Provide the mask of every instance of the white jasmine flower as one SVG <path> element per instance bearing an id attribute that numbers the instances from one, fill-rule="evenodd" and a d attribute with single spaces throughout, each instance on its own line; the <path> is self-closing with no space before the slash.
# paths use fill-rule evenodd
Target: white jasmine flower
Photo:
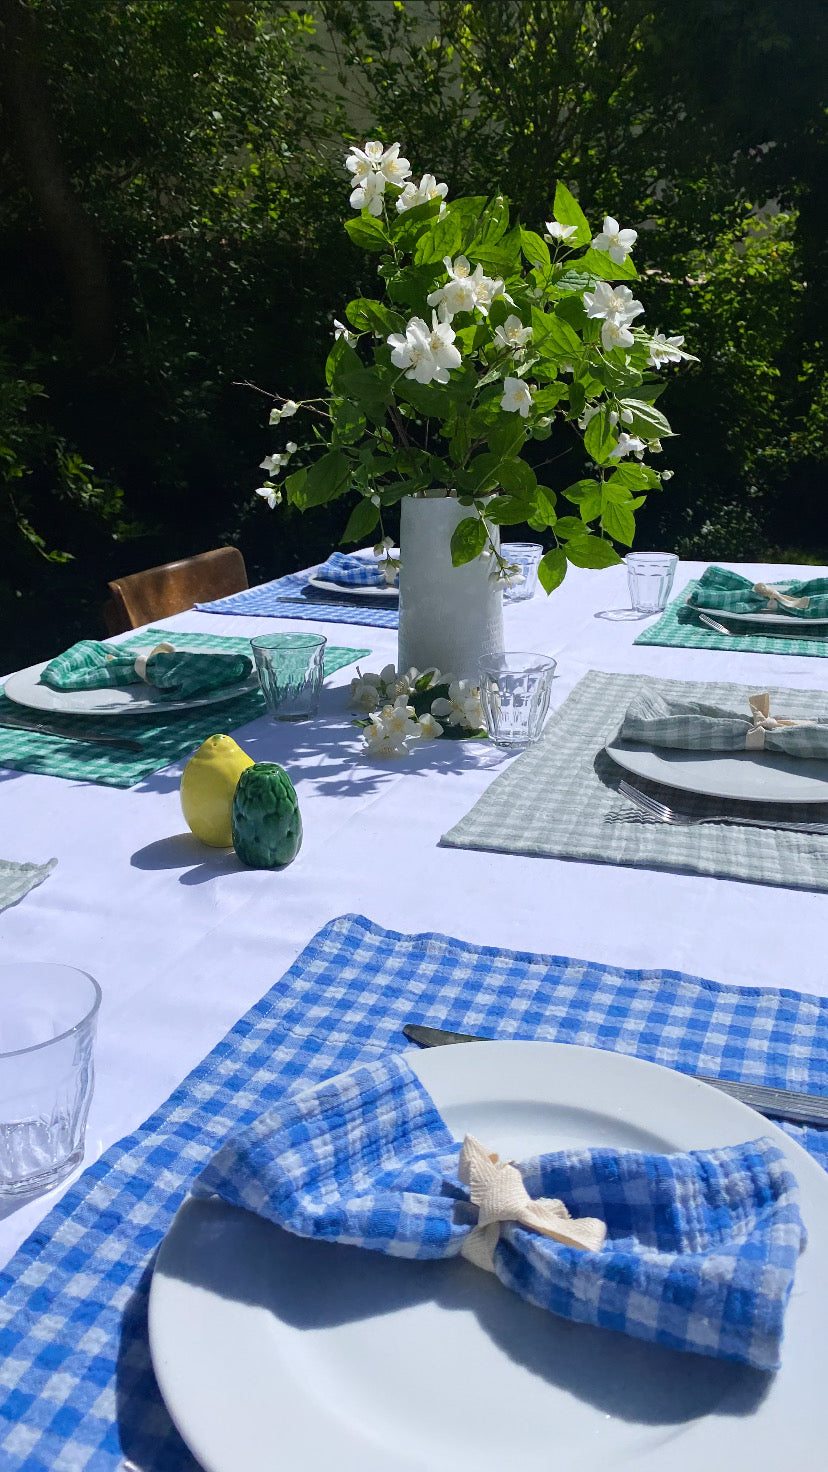
<path id="1" fill-rule="evenodd" d="M 546 224 L 546 229 L 547 233 L 544 238 L 549 241 L 556 242 L 568 239 L 577 232 L 577 226 L 567 226 L 556 221 L 548 222 Z"/>
<path id="2" fill-rule="evenodd" d="M 622 409 L 620 417 L 622 423 L 631 424 L 634 417 L 632 411 L 628 409 Z"/>
<path id="3" fill-rule="evenodd" d="M 609 283 L 602 281 L 597 283 L 593 292 L 583 292 L 583 300 L 589 318 L 602 318 L 616 322 L 627 327 L 637 315 L 645 310 L 642 303 L 634 298 L 632 293 L 625 285 L 614 287 Z"/>
<path id="4" fill-rule="evenodd" d="M 448 698 L 438 696 L 431 704 L 431 714 L 439 719 L 447 719 L 449 725 L 478 730 L 483 724 L 483 715 L 478 686 L 473 686 L 469 680 L 454 681 L 449 685 Z"/>
<path id="5" fill-rule="evenodd" d="M 661 472 L 661 477 L 662 481 L 671 479 L 675 473 L 671 470 L 665 470 Z"/>
<path id="6" fill-rule="evenodd" d="M 514 352 L 521 350 L 532 337 L 532 328 L 523 326 L 519 318 L 514 314 L 510 314 L 503 323 L 495 329 L 495 341 Z"/>
<path id="7" fill-rule="evenodd" d="M 448 321 L 440 322 L 433 312 L 431 329 L 422 318 L 415 317 L 408 322 L 404 335 L 397 333 L 388 336 L 387 341 L 392 350 L 391 359 L 393 365 L 406 370 L 406 378 L 425 384 L 432 382 L 448 383 L 450 375 L 450 370 L 459 366 L 462 357 L 454 344 L 455 335 Z"/>
<path id="8" fill-rule="evenodd" d="M 418 735 L 417 723 L 414 719 L 414 707 L 408 704 L 407 694 L 402 694 L 395 700 L 393 705 L 389 704 L 382 708 L 381 714 L 386 736 L 396 740 L 401 740 Z"/>
<path id="9" fill-rule="evenodd" d="M 383 154 L 383 146 L 381 142 L 374 140 L 366 142 L 364 150 L 354 146 L 345 161 L 345 168 L 358 179 L 364 179 L 379 167 Z"/>
<path id="10" fill-rule="evenodd" d="M 382 565 L 382 570 L 388 585 L 392 586 L 396 585 L 401 565 L 401 561 L 387 556 Z"/>
<path id="11" fill-rule="evenodd" d="M 679 362 L 684 357 L 689 356 L 679 351 L 684 342 L 684 336 L 678 336 L 668 337 L 657 331 L 650 341 L 649 348 L 648 365 L 658 369 L 664 363 Z"/>
<path id="12" fill-rule="evenodd" d="M 440 217 L 444 215 L 446 210 L 445 199 L 449 186 L 445 183 L 437 183 L 435 176 L 431 174 L 424 174 L 418 186 L 413 181 L 406 184 L 396 202 L 397 212 L 402 213 L 414 207 L 428 202 L 436 198 L 441 198 Z"/>
<path id="13" fill-rule="evenodd" d="M 380 672 L 379 676 L 380 684 L 387 687 L 392 686 L 397 678 L 397 672 L 394 664 L 387 664 Z"/>
<path id="14" fill-rule="evenodd" d="M 260 464 L 259 468 L 264 469 L 268 474 L 272 474 L 285 466 L 288 462 L 292 454 L 298 448 L 295 442 L 289 442 L 284 452 L 266 456 Z"/>
<path id="15" fill-rule="evenodd" d="M 465 256 L 459 255 L 453 263 L 449 256 L 444 258 L 444 264 L 449 275 L 448 283 L 429 294 L 427 298 L 428 306 L 440 308 L 441 316 L 447 316 L 449 320 L 455 313 L 473 310 L 477 299 L 476 287 L 473 282 L 470 264 Z"/>
<path id="16" fill-rule="evenodd" d="M 381 497 L 379 493 L 373 493 L 369 498 L 372 504 L 376 506 L 376 507 L 380 507 L 381 503 Z"/>
<path id="17" fill-rule="evenodd" d="M 532 405 L 532 388 L 521 379 L 507 376 L 504 380 L 504 392 L 500 402 L 500 408 L 508 412 L 518 412 L 522 418 L 527 418 Z"/>
<path id="18" fill-rule="evenodd" d="M 634 343 L 634 337 L 626 325 L 612 318 L 609 318 L 603 322 L 601 330 L 601 338 L 602 344 L 606 351 L 612 351 L 615 347 L 624 348 L 631 347 Z"/>
<path id="19" fill-rule="evenodd" d="M 505 294 L 505 285 L 502 279 L 489 278 L 484 275 L 482 266 L 478 265 L 475 269 L 471 281 L 475 294 L 475 305 L 486 316 L 492 303 L 497 297 L 504 296 L 508 301 L 512 300 Z"/>
<path id="20" fill-rule="evenodd" d="M 639 455 L 645 451 L 647 445 L 640 438 L 630 435 L 623 430 L 615 447 L 610 453 L 609 458 L 621 458 L 632 453 Z"/>
<path id="21" fill-rule="evenodd" d="M 388 734 L 382 716 L 372 711 L 369 716 L 369 724 L 363 728 L 363 736 L 370 755 L 377 757 L 399 758 L 407 754 L 408 749 L 404 738 L 393 737 Z"/>
<path id="22" fill-rule="evenodd" d="M 271 485 L 266 485 L 256 489 L 255 494 L 266 500 L 270 509 L 274 509 L 276 505 L 281 503 L 281 492 Z"/>
<path id="23" fill-rule="evenodd" d="M 380 171 L 388 182 L 398 186 L 402 186 L 412 171 L 409 160 L 399 156 L 400 145 L 397 141 L 388 147 L 382 155 L 379 166 Z"/>
<path id="24" fill-rule="evenodd" d="M 289 398 L 283 405 L 281 411 L 281 418 L 290 417 L 294 416 L 297 412 L 299 406 L 296 402 Z"/>
<path id="25" fill-rule="evenodd" d="M 384 192 L 387 180 L 382 173 L 370 173 L 365 178 L 360 180 L 350 195 L 350 203 L 353 208 L 360 210 L 367 208 L 370 214 L 379 217 L 382 213 Z"/>
<path id="26" fill-rule="evenodd" d="M 586 405 L 582 415 L 577 422 L 580 429 L 585 430 L 593 417 L 600 412 L 601 404 Z"/>
<path id="27" fill-rule="evenodd" d="M 426 713 L 420 717 L 417 722 L 419 739 L 426 741 L 439 738 L 443 733 L 443 728 L 435 718 L 430 714 Z"/>
<path id="28" fill-rule="evenodd" d="M 358 340 L 357 335 L 353 333 L 348 329 L 347 325 L 335 318 L 334 321 L 334 339 L 335 341 L 343 337 L 349 345 L 354 346 Z"/>
<path id="29" fill-rule="evenodd" d="M 350 708 L 367 714 L 378 709 L 380 702 L 380 696 L 373 677 L 368 676 L 364 677 L 355 677 L 351 680 L 348 703 Z"/>
<path id="30" fill-rule="evenodd" d="M 630 229 L 621 230 L 617 221 L 611 217 L 605 217 L 603 223 L 603 230 L 591 241 L 594 249 L 607 252 L 611 260 L 617 264 L 623 264 L 631 250 L 637 238 L 637 232 Z"/>
<path id="31" fill-rule="evenodd" d="M 297 452 L 298 446 L 296 442 L 290 441 L 286 443 L 285 452 L 288 457 Z"/>

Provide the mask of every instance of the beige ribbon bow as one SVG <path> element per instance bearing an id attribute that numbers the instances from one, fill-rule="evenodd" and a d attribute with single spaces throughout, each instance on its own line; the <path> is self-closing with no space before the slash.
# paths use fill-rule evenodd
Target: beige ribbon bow
<path id="1" fill-rule="evenodd" d="M 148 683 L 146 671 L 148 661 L 155 653 L 166 652 L 170 653 L 174 652 L 174 646 L 167 642 L 162 642 L 146 653 L 139 654 L 134 662 L 134 669 L 140 680 Z"/>
<path id="2" fill-rule="evenodd" d="M 464 1241 L 461 1254 L 480 1268 L 494 1273 L 494 1253 L 500 1233 L 500 1222 L 512 1221 L 569 1246 L 596 1252 L 604 1244 L 607 1229 L 604 1222 L 591 1218 L 573 1219 L 561 1200 L 546 1198 L 533 1199 L 528 1194 L 516 1165 L 499 1160 L 498 1154 L 491 1154 L 473 1135 L 466 1135 L 461 1152 L 458 1171 L 461 1182 L 469 1187 L 471 1202 L 478 1207 L 478 1223 Z"/>
<path id="3" fill-rule="evenodd" d="M 774 612 L 779 606 L 789 609 L 808 609 L 810 602 L 810 596 L 795 597 L 774 586 L 760 582 L 753 585 L 753 592 L 768 600 L 765 611 Z"/>
<path id="4" fill-rule="evenodd" d="M 785 727 L 812 727 L 819 723 L 809 720 L 799 720 L 788 718 L 774 718 L 769 716 L 769 693 L 749 696 L 749 702 L 754 723 L 746 732 L 745 749 L 759 751 L 764 750 L 766 732 Z"/>

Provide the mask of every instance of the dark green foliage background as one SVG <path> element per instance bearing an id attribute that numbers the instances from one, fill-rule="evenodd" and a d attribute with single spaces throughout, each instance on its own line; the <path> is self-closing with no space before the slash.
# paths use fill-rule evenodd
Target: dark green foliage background
<path id="1" fill-rule="evenodd" d="M 687 556 L 745 559 L 782 555 L 826 561 L 826 313 L 825 68 L 828 10 L 819 0 L 471 0 L 290 5 L 250 0 L 0 0 L 3 123 L 0 183 L 0 609 L 5 669 L 46 656 L 76 637 L 98 635 L 107 578 L 232 540 L 242 546 L 253 582 L 323 557 L 342 533 L 344 504 L 302 516 L 287 507 L 270 514 L 253 496 L 260 458 L 287 438 L 310 437 L 306 419 L 291 420 L 289 436 L 266 430 L 268 402 L 245 383 L 299 397 L 319 391 L 333 318 L 354 295 L 375 293 L 374 262 L 348 243 L 341 222 L 349 214 L 342 138 L 400 138 L 415 170 L 448 180 L 451 194 L 503 191 L 533 229 L 547 219 L 558 178 L 574 189 L 596 227 L 605 211 L 640 230 L 635 256 L 649 327 L 683 333 L 702 363 L 681 373 L 662 402 L 679 437 L 664 449 L 675 479 L 641 512 L 638 545 L 669 545 Z M 68 254 L 44 196 L 43 157 L 81 221 Z M 50 128 L 55 147 L 33 164 L 26 128 Z M 549 483 L 563 485 L 583 472 L 570 458 L 549 467 Z M 14 88 L 25 63 L 25 100 Z"/>

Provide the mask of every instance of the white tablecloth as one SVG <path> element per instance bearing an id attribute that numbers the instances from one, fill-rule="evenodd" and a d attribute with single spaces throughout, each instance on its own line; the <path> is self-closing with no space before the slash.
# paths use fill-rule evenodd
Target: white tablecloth
<path id="1" fill-rule="evenodd" d="M 828 895 L 661 872 L 438 848 L 438 840 L 469 808 L 510 758 L 485 743 L 437 743 L 395 764 L 366 761 L 344 697 L 354 668 L 348 666 L 326 682 L 318 721 L 296 726 L 260 720 L 232 734 L 255 760 L 275 760 L 287 768 L 298 791 L 306 836 L 298 859 L 283 872 L 244 870 L 232 854 L 203 848 L 186 830 L 177 796 L 182 762 L 126 791 L 0 769 L 0 857 L 22 861 L 58 857 L 58 866 L 45 883 L 0 917 L 2 960 L 50 960 L 78 966 L 96 976 L 104 992 L 96 1054 L 97 1080 L 88 1129 L 86 1163 L 143 1120 L 285 969 L 324 922 L 349 910 L 403 931 L 436 930 L 475 942 L 575 956 L 630 967 L 668 967 L 743 986 L 787 986 L 827 996 Z M 825 689 L 828 663 L 823 659 L 633 646 L 644 624 L 595 617 L 628 604 L 624 567 L 597 573 L 570 569 L 561 590 L 506 609 L 507 648 L 547 652 L 559 661 L 552 706 L 558 706 L 588 669 L 742 681 L 758 691 L 772 684 Z M 371 648 L 363 667 L 377 670 L 396 658 L 395 630 L 318 623 L 330 642 Z M 297 625 L 279 620 L 190 613 L 163 622 L 166 627 L 248 636 Z M 53 1193 L 16 1209 L 0 1208 L 0 1263 L 5 1261 L 57 1198 Z M 737 569 L 756 580 L 801 575 L 801 569 L 746 565 Z M 684 563 L 677 573 L 675 591 L 702 572 L 704 564 Z"/>

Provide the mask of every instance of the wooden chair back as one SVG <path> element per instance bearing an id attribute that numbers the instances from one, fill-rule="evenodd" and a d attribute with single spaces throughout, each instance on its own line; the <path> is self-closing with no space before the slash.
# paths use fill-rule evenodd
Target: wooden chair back
<path id="1" fill-rule="evenodd" d="M 186 610 L 196 602 L 206 602 L 246 589 L 249 585 L 243 556 L 237 548 L 227 546 L 112 580 L 108 585 L 113 597 L 104 607 L 104 617 L 109 634 L 119 633 Z"/>

